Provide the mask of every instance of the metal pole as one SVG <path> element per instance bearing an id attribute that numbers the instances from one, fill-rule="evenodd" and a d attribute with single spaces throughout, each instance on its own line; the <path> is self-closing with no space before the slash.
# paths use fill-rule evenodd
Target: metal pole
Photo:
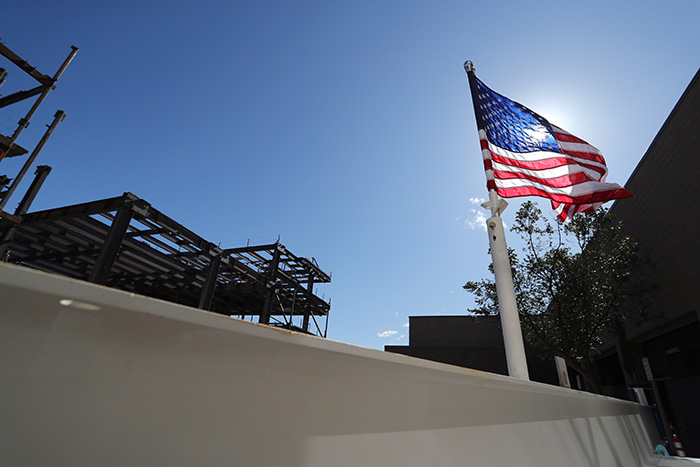
<path id="1" fill-rule="evenodd" d="M 672 455 L 677 456 L 678 455 L 672 439 L 671 433 L 669 428 L 670 424 L 665 408 L 661 393 L 655 377 L 653 376 L 648 357 L 642 358 L 642 363 L 648 380 L 651 384 L 653 393 L 657 406 L 658 411 L 661 421 L 662 428 L 667 440 L 667 447 L 671 454 Z"/>
<path id="2" fill-rule="evenodd" d="M 210 310 L 221 262 L 221 253 L 211 256 L 207 275 L 205 283 L 201 293 L 198 308 L 208 311 Z"/>
<path id="3" fill-rule="evenodd" d="M 46 86 L 43 92 L 35 102 L 25 117 L 19 121 L 19 125 L 10 140 L 5 151 L 0 151 L 0 162 L 10 152 L 20 134 L 29 124 L 31 118 L 50 91 L 54 88 L 56 83 L 64 71 L 78 52 L 78 48 L 74 46 L 71 46 L 72 50 L 52 79 L 51 84 Z"/>
<path id="4" fill-rule="evenodd" d="M 296 299 L 297 293 L 297 289 L 298 288 L 294 287 L 293 292 L 293 296 L 290 314 L 289 323 L 290 328 L 293 324 L 293 316 Z"/>
<path id="5" fill-rule="evenodd" d="M 490 190 L 488 202 L 481 205 L 485 208 L 491 210 L 492 215 L 487 221 L 487 226 L 500 311 L 500 315 L 509 375 L 520 379 L 529 380 L 529 376 L 521 328 L 519 318 L 510 264 L 502 221 L 500 214 L 506 207 L 508 203 L 499 198 L 495 190 Z"/>
<path id="6" fill-rule="evenodd" d="M 34 150 L 25 163 L 19 173 L 10 186 L 0 201 L 0 211 L 4 208 L 17 187 L 24 177 L 56 127 L 65 117 L 65 112 L 59 109 L 54 116 L 53 122 L 49 125 L 47 130 L 42 138 L 37 145 Z"/>
<path id="7" fill-rule="evenodd" d="M 101 248 L 95 263 L 89 275 L 88 281 L 96 284 L 105 285 L 109 277 L 113 265 L 118 255 L 121 244 L 133 216 L 134 212 L 133 208 L 133 203 L 129 201 L 125 201 L 118 209 L 111 226 L 108 234 Z"/>
<path id="8" fill-rule="evenodd" d="M 0 68 L 0 85 L 1 87 L 3 83 L 4 84 L 6 77 L 8 73 L 4 68 Z"/>
<path id="9" fill-rule="evenodd" d="M 35 173 L 35 178 L 19 205 L 14 215 L 20 217 L 26 214 L 37 194 L 51 170 L 51 166 L 37 166 Z M 0 259 L 6 254 L 9 247 L 9 243 L 12 239 L 19 225 L 15 224 L 10 227 L 0 240 Z"/>
<path id="10" fill-rule="evenodd" d="M 47 165 L 39 165 L 35 171 L 35 178 L 19 204 L 14 214 L 16 216 L 24 216 L 33 202 L 39 190 L 52 169 L 52 167 Z"/>
<path id="11" fill-rule="evenodd" d="M 309 319 L 311 311 L 308 298 L 305 300 L 304 313 L 302 325 L 303 330 L 308 332 L 309 326 Z M 313 293 L 314 277 L 310 271 L 309 276 L 309 280 L 307 285 L 307 289 L 311 294 Z"/>
<path id="12" fill-rule="evenodd" d="M 267 273 L 265 286 L 267 290 L 266 291 L 265 299 L 262 312 L 259 319 L 259 323 L 264 324 L 269 324 L 272 306 L 273 296 L 277 284 L 276 281 L 276 276 L 281 254 L 281 247 L 279 243 L 275 243 L 275 250 Z"/>
<path id="13" fill-rule="evenodd" d="M 513 282 L 504 231 L 500 213 L 504 211 L 508 204 L 505 200 L 499 199 L 495 189 L 490 189 L 489 194 L 489 201 L 481 205 L 486 209 L 490 209 L 492 215 L 487 221 L 487 228 L 492 258 L 496 286 L 509 375 L 520 379 L 529 380 L 528 371 Z M 472 61 L 468 61 L 463 65 L 468 78 L 477 125 L 479 124 L 479 108 L 477 104 L 477 95 L 475 69 Z"/>

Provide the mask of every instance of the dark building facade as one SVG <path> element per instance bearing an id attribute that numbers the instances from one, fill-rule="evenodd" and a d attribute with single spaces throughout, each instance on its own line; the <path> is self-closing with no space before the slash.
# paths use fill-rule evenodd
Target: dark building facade
<path id="1" fill-rule="evenodd" d="M 678 430 L 687 454 L 700 458 L 700 313 L 698 307 L 700 300 L 700 182 L 700 73 L 699 69 L 646 152 L 625 186 L 636 197 L 615 203 L 610 211 L 623 222 L 625 232 L 638 241 L 640 254 L 653 263 L 652 275 L 655 283 L 653 298 L 647 310 L 639 310 L 657 318 L 641 323 L 628 323 L 626 330 L 633 378 L 642 385 L 651 388 L 642 361 L 646 358 L 657 387 L 657 395 L 666 407 L 669 420 Z M 626 381 L 613 371 L 602 371 L 601 377 L 608 376 L 608 387 L 624 385 Z M 614 367 L 616 348 L 608 351 L 607 367 Z M 601 359 L 602 367 L 606 367 L 606 359 Z"/>
<path id="2" fill-rule="evenodd" d="M 498 316 L 413 316 L 409 318 L 409 346 L 384 346 L 386 351 L 477 370 L 506 375 L 508 374 L 503 337 Z M 558 378 L 554 362 L 548 353 L 526 345 L 527 362 L 531 380 L 551 384 L 558 384 Z"/>

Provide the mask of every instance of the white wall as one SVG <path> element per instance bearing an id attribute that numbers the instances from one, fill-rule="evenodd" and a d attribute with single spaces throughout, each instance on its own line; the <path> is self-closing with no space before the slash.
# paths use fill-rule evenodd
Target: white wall
<path id="1" fill-rule="evenodd" d="M 525 466 L 588 466 L 675 465 L 679 462 L 650 455 L 658 437 L 648 407 L 565 389 L 430 362 L 291 333 L 12 266 L 0 264 L 0 465 L 103 466 L 165 465 L 235 466 Z M 67 307 L 60 300 L 75 300 Z"/>

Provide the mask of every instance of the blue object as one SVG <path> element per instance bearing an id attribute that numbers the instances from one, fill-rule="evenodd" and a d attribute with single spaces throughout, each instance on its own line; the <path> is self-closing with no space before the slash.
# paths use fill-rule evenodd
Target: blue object
<path id="1" fill-rule="evenodd" d="M 492 90 L 475 77 L 477 92 L 477 103 L 478 126 L 485 131 L 490 142 L 502 148 L 515 152 L 551 151 L 561 153 L 553 132 L 551 125 L 546 119 L 524 106 Z"/>
<path id="2" fill-rule="evenodd" d="M 664 456 L 669 456 L 669 454 L 667 450 L 662 444 L 658 444 L 653 452 L 655 454 L 661 455 Z"/>

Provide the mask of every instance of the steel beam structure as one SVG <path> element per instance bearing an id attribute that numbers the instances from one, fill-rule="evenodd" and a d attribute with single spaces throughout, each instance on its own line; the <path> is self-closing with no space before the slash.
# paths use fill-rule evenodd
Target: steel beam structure
<path id="1" fill-rule="evenodd" d="M 106 284 L 108 278 L 115 260 L 116 260 L 119 250 L 134 213 L 131 205 L 125 203 L 119 208 L 110 228 L 109 232 L 100 249 L 97 259 L 94 264 L 88 281 L 102 285 Z"/>
<path id="2" fill-rule="evenodd" d="M 28 126 L 31 119 L 50 91 L 55 88 L 56 83 L 65 70 L 78 52 L 78 48 L 74 46 L 71 47 L 71 51 L 53 77 L 50 77 L 41 73 L 17 55 L 3 44 L 0 44 L 0 54 L 5 57 L 40 83 L 40 86 L 28 91 L 21 91 L 3 98 L 2 106 L 6 106 L 36 95 L 40 95 L 31 107 L 26 116 L 20 119 L 18 126 L 9 141 L 7 147 L 0 149 L 0 161 L 12 151 L 16 141 L 23 130 Z"/>
<path id="3" fill-rule="evenodd" d="M 9 252 L 9 261 L 42 270 L 93 282 L 226 315 L 257 317 L 260 322 L 324 336 L 323 320 L 327 320 L 330 304 L 313 293 L 313 285 L 331 282 L 330 275 L 321 270 L 313 258 L 298 257 L 280 243 L 229 249 L 222 249 L 162 213 L 143 200 L 130 193 L 125 192 L 122 196 L 25 214 L 18 225 L 7 220 L 0 220 L 0 239 L 5 232 L 14 231 L 13 237 L 0 246 Z"/>
<path id="4" fill-rule="evenodd" d="M 18 186 L 32 165 L 57 126 L 65 117 L 65 112 L 59 109 L 54 116 L 54 120 L 48 127 L 45 133 L 25 163 L 20 171 L 6 191 L 0 194 L 0 210 L 4 209 L 4 208 Z"/>
<path id="5" fill-rule="evenodd" d="M 211 259 L 208 270 L 205 284 L 203 288 L 198 308 L 206 310 L 210 309 L 221 263 L 221 255 L 217 254 Z"/>
<path id="6" fill-rule="evenodd" d="M 38 166 L 35 172 L 35 177 L 31 185 L 20 202 L 17 209 L 14 214 L 19 220 L 27 212 L 42 185 L 52 169 L 50 166 Z M 9 242 L 12 239 L 17 228 L 18 223 L 15 223 L 11 226 L 0 236 L 0 259 L 5 256 Z"/>

